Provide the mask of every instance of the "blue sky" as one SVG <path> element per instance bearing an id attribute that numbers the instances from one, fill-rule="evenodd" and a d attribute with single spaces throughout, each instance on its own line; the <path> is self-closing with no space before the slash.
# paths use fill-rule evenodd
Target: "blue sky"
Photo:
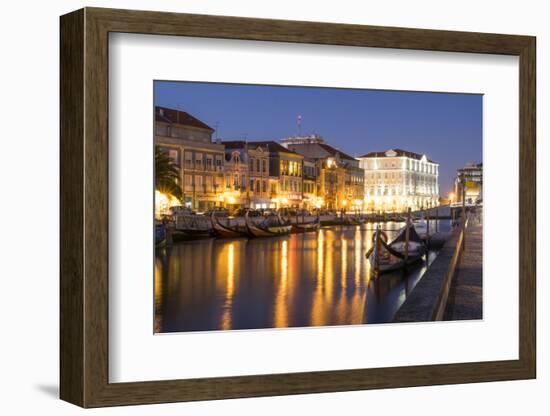
<path id="1" fill-rule="evenodd" d="M 399 148 L 424 154 L 440 164 L 440 192 L 443 197 L 451 190 L 456 170 L 467 162 L 482 162 L 482 95 L 466 94 L 368 90 L 351 89 L 290 87 L 232 84 L 175 82 L 156 81 L 154 85 L 155 91 L 155 104 L 185 111 L 218 130 L 214 135 L 222 139 L 278 140 L 298 133 L 297 118 L 302 115 L 301 134 L 318 133 L 330 144 L 353 156 L 357 156 L 373 151 L 382 151 L 392 148 Z"/>

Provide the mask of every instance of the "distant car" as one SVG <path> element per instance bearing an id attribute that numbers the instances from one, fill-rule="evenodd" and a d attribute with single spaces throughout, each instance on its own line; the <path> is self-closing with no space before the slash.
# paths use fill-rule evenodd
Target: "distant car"
<path id="1" fill-rule="evenodd" d="M 210 216 L 213 214 L 214 216 L 219 217 L 225 217 L 229 216 L 229 210 L 225 208 L 213 208 L 215 209 L 211 209 L 205 212 L 205 215 Z"/>
<path id="2" fill-rule="evenodd" d="M 231 216 L 237 217 L 246 215 L 245 214 L 246 210 L 241 208 L 238 208 L 231 211 Z"/>
<path id="3" fill-rule="evenodd" d="M 239 208 L 232 212 L 232 216 L 237 217 L 244 217 L 247 211 L 248 211 L 249 215 L 249 217 L 255 217 L 262 216 L 262 212 L 255 210 L 244 208 Z"/>
<path id="4" fill-rule="evenodd" d="M 181 206 L 173 206 L 169 208 L 170 213 L 172 216 L 183 215 L 192 215 L 196 213 L 191 209 L 187 207 Z"/>
<path id="5" fill-rule="evenodd" d="M 258 210 L 249 210 L 249 216 L 252 217 L 258 217 L 263 216 L 263 212 Z"/>

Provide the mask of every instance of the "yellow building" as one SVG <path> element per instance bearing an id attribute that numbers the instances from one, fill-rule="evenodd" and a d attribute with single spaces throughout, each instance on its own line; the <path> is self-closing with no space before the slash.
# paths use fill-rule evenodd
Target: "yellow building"
<path id="1" fill-rule="evenodd" d="M 263 209 L 268 208 L 270 202 L 269 181 L 269 154 L 268 147 L 259 145 L 253 142 L 240 141 L 222 141 L 226 154 L 224 167 L 225 179 L 225 188 L 223 197 L 225 206 L 229 208 L 244 208 Z"/>
<path id="2" fill-rule="evenodd" d="M 310 210 L 314 209 L 321 208 L 323 204 L 322 198 L 318 196 L 321 188 L 320 183 L 319 170 L 319 163 L 313 160 L 305 159 L 303 161 L 302 180 L 303 208 Z"/>
<path id="3" fill-rule="evenodd" d="M 302 171 L 304 156 L 292 150 L 286 148 L 274 141 L 254 141 L 248 143 L 251 145 L 260 146 L 269 150 L 269 174 L 268 187 L 270 199 L 269 208 L 297 208 L 302 206 Z"/>
<path id="4" fill-rule="evenodd" d="M 270 203 L 269 182 L 269 152 L 268 148 L 252 142 L 248 144 L 249 182 L 249 191 L 250 207 L 257 209 L 264 209 L 268 208 Z"/>
<path id="5" fill-rule="evenodd" d="M 361 168 L 357 159 L 326 143 L 322 137 L 318 135 L 292 137 L 282 140 L 283 146 L 304 156 L 308 160 L 316 162 L 318 179 L 316 179 L 317 185 L 316 206 L 332 210 L 357 211 L 362 210 L 364 195 L 364 172 Z"/>
<path id="6" fill-rule="evenodd" d="M 368 211 L 403 212 L 408 208 L 415 210 L 437 206 L 439 202 L 439 194 L 438 175 L 439 165 L 424 155 L 399 149 L 391 149 L 385 152 L 372 152 L 359 157 L 360 165 L 365 171 L 365 201 Z"/>
<path id="7" fill-rule="evenodd" d="M 346 196 L 347 193 L 345 189 L 345 170 L 340 166 L 338 157 L 328 157 L 320 160 L 320 193 L 319 195 L 323 202 L 322 207 L 331 210 L 341 210 L 346 208 L 348 203 Z"/>

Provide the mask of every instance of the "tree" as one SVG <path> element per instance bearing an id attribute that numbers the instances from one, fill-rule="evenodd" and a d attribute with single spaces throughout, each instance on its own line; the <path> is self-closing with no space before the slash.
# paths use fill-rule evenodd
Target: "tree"
<path id="1" fill-rule="evenodd" d="M 160 192 L 175 198 L 182 202 L 183 197 L 182 188 L 178 185 L 179 173 L 179 167 L 168 155 L 163 152 L 159 146 L 155 146 L 155 188 Z"/>

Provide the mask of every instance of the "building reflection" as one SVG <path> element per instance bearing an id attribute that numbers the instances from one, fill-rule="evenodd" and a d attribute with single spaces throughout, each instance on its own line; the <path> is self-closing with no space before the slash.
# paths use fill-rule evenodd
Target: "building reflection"
<path id="1" fill-rule="evenodd" d="M 373 322 L 387 322 L 415 284 L 425 268 L 420 268 L 408 277 L 388 275 L 381 278 L 371 277 L 369 264 L 365 254 L 372 243 L 373 225 L 323 229 L 316 233 L 294 234 L 289 236 L 254 240 L 211 240 L 174 245 L 171 250 L 158 250 L 155 263 L 154 298 L 154 332 L 168 332 L 335 325 L 359 324 Z M 396 234 L 389 224 L 386 229 L 390 239 Z"/>
<path id="2" fill-rule="evenodd" d="M 355 262 L 354 269 L 354 281 L 356 289 L 360 287 L 361 273 L 361 262 L 363 254 L 361 248 L 362 247 L 361 232 L 360 227 L 356 227 L 354 238 L 354 258 Z"/>
<path id="3" fill-rule="evenodd" d="M 162 298 L 163 294 L 162 281 L 161 268 L 160 264 L 161 259 L 157 258 L 155 262 L 154 269 L 154 305 L 155 309 L 154 320 L 154 333 L 159 333 L 162 329 Z"/>
<path id="4" fill-rule="evenodd" d="M 229 243 L 225 252 L 225 263 L 227 264 L 226 281 L 226 288 L 225 301 L 223 307 L 223 312 L 221 320 L 221 329 L 232 329 L 232 311 L 234 290 L 235 268 L 235 243 Z M 224 263 L 224 254 L 220 262 Z"/>
<path id="5" fill-rule="evenodd" d="M 324 321 L 323 310 L 323 296 L 325 285 L 324 274 L 325 258 L 325 238 L 326 230 L 320 230 L 316 240 L 317 245 L 316 250 L 316 263 L 317 267 L 316 276 L 316 285 L 313 297 L 313 301 L 311 311 L 311 317 L 310 324 L 314 326 L 323 325 Z"/>
<path id="6" fill-rule="evenodd" d="M 287 300 L 289 295 L 288 292 L 288 241 L 284 240 L 281 244 L 280 269 L 280 273 L 277 285 L 277 293 L 275 303 L 275 312 L 274 327 L 288 327 L 288 311 Z"/>

